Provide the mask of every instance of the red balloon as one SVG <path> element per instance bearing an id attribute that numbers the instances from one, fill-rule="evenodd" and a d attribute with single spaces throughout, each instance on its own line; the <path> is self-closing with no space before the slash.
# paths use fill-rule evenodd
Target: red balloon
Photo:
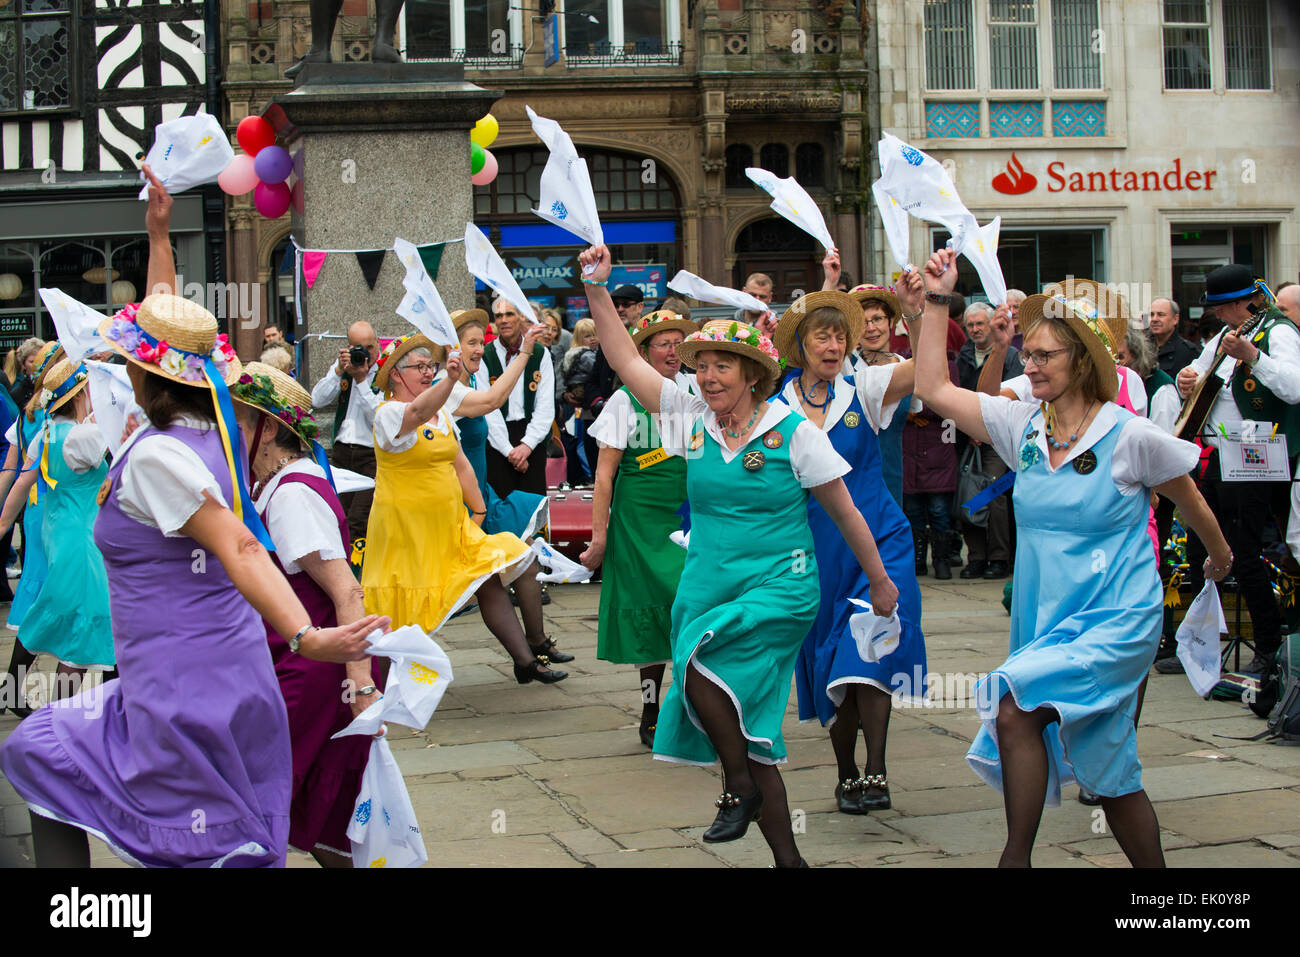
<path id="1" fill-rule="evenodd" d="M 241 120 L 236 129 L 236 140 L 247 155 L 254 156 L 263 148 L 275 143 L 275 132 L 269 123 L 260 116 L 252 115 Z"/>
<path id="2" fill-rule="evenodd" d="M 260 181 L 254 189 L 254 204 L 260 214 L 269 219 L 276 219 L 283 215 L 289 208 L 291 200 L 291 193 L 289 187 L 284 183 L 268 184 Z"/>

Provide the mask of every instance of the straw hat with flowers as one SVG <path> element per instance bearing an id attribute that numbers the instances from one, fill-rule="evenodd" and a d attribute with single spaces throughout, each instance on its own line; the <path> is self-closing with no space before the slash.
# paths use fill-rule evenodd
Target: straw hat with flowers
<path id="1" fill-rule="evenodd" d="M 850 294 L 832 290 L 823 290 L 807 294 L 791 305 L 782 316 L 773 337 L 778 352 L 788 367 L 803 368 L 803 350 L 798 338 L 798 330 L 804 320 L 817 309 L 828 308 L 838 311 L 847 325 L 847 348 L 851 353 L 861 339 L 865 324 L 859 301 Z"/>
<path id="2" fill-rule="evenodd" d="M 98 332 L 108 345 L 131 362 L 149 372 L 181 384 L 206 388 L 210 386 L 205 371 L 210 361 L 216 373 L 227 386 L 239 380 L 242 369 L 240 362 L 224 334 L 219 334 L 217 319 L 202 306 L 178 296 L 167 294 L 153 294 L 137 305 L 128 305 L 112 318 L 101 323 Z"/>
<path id="3" fill-rule="evenodd" d="M 231 387 L 232 398 L 279 420 L 298 435 L 305 449 L 310 449 L 318 434 L 318 427 L 311 413 L 311 395 L 294 379 L 272 366 L 259 362 L 250 362 L 245 366 L 238 382 Z"/>
<path id="4" fill-rule="evenodd" d="M 1048 286 L 1049 293 L 1031 295 L 1019 306 L 1018 321 L 1022 329 L 1027 330 L 1044 317 L 1063 321 L 1079 337 L 1098 372 L 1097 380 L 1101 399 L 1112 402 L 1119 391 L 1115 352 L 1126 336 L 1129 321 L 1127 304 L 1122 296 L 1108 289 L 1105 285 L 1089 279 L 1072 279 Z"/>
<path id="5" fill-rule="evenodd" d="M 649 338 L 661 332 L 672 330 L 677 330 L 688 336 L 701 330 L 699 325 L 669 310 L 657 310 L 637 320 L 636 326 L 632 333 L 633 342 L 639 348 L 643 347 Z"/>
<path id="6" fill-rule="evenodd" d="M 85 365 L 79 362 L 74 365 L 69 359 L 63 357 L 48 369 L 45 375 L 41 395 L 42 405 L 50 416 L 71 401 L 73 397 L 88 385 L 88 373 Z"/>
<path id="7" fill-rule="evenodd" d="M 697 368 L 697 354 L 706 351 L 717 351 L 730 352 L 750 358 L 759 364 L 774 383 L 779 379 L 784 363 L 770 339 L 760 334 L 756 328 L 745 323 L 726 319 L 707 321 L 700 330 L 689 335 L 676 349 L 680 361 L 692 368 Z"/>
<path id="8" fill-rule="evenodd" d="M 417 348 L 424 348 L 430 350 L 431 356 L 435 347 L 434 343 L 422 334 L 417 333 L 391 340 L 381 353 L 376 363 L 376 373 L 374 381 L 374 390 L 385 393 L 389 392 L 391 372 L 407 353 Z"/>

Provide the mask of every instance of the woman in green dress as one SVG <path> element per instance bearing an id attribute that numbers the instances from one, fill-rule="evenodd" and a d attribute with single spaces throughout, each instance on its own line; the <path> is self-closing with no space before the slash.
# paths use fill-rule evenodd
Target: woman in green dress
<path id="1" fill-rule="evenodd" d="M 658 415 L 649 413 L 625 386 L 613 393 L 590 432 L 600 446 L 593 503 L 592 541 L 580 560 L 593 571 L 604 562 L 599 610 L 598 659 L 639 666 L 643 706 L 639 732 L 642 743 L 653 748 L 664 668 L 670 657 L 671 609 L 687 553 L 668 537 L 681 526 L 686 494 L 686 463 L 682 457 L 667 454 L 659 435 Z M 687 335 L 698 331 L 698 325 L 670 311 L 657 311 L 639 320 L 631 340 L 656 373 L 689 389 L 689 381 L 675 352 Z"/>
<path id="2" fill-rule="evenodd" d="M 610 252 L 601 244 L 580 254 L 590 307 L 608 361 L 646 411 L 660 414 L 660 434 L 665 450 L 685 457 L 692 529 L 683 574 L 671 614 L 671 650 L 676 681 L 664 697 L 653 744 L 656 759 L 708 766 L 721 759 L 725 783 L 715 820 L 702 839 L 710 843 L 743 837 L 751 821 L 758 821 L 778 867 L 804 865 L 794 841 L 784 785 L 776 767 L 787 757 L 782 729 L 797 653 L 819 607 L 820 588 L 807 512 L 810 491 L 838 525 L 871 582 L 870 597 L 878 614 L 891 615 L 899 594 L 885 572 L 870 532 L 840 477 L 850 470 L 823 433 L 784 403 L 768 403 L 781 371 L 774 346 L 753 327 L 728 320 L 711 321 L 677 347 L 679 360 L 696 368 L 697 394 L 691 394 L 653 369 L 640 355 L 623 328 L 605 285 L 611 266 Z"/>

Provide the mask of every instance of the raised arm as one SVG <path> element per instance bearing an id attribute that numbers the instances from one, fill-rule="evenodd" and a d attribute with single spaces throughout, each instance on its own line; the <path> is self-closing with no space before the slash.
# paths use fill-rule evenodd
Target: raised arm
<path id="1" fill-rule="evenodd" d="M 583 267 L 595 266 L 593 273 L 583 273 L 589 303 L 601 348 L 608 362 L 648 412 L 658 412 L 662 387 L 664 380 L 639 353 L 623 325 L 614 307 L 606 286 L 595 284 L 607 281 L 612 265 L 611 254 L 606 246 L 600 245 L 585 250 L 578 258 Z"/>
<path id="2" fill-rule="evenodd" d="M 149 240 L 149 254 L 146 285 L 146 295 L 158 293 L 177 294 L 174 260 L 169 236 L 171 212 L 173 200 L 147 164 L 142 167 L 142 171 L 150 183 L 146 216 L 146 227 Z"/>
<path id="3" fill-rule="evenodd" d="M 505 404 L 529 361 L 536 341 L 542 328 L 541 324 L 530 324 L 524 334 L 519 353 L 506 367 L 499 378 L 485 391 L 471 390 L 462 400 L 455 412 L 457 416 L 464 418 L 479 417 L 500 408 Z"/>
<path id="4" fill-rule="evenodd" d="M 895 403 L 915 391 L 915 357 L 924 301 L 924 286 L 919 272 L 914 268 L 909 268 L 901 277 L 896 289 L 902 314 L 914 357 L 895 365 L 892 378 L 883 398 L 884 405 Z"/>
<path id="5" fill-rule="evenodd" d="M 446 362 L 447 376 L 427 389 L 406 406 L 398 437 L 410 434 L 417 428 L 434 417 L 446 401 L 453 387 L 459 379 L 461 364 L 459 357 L 452 357 Z"/>
<path id="6" fill-rule="evenodd" d="M 949 378 L 946 348 L 947 320 L 947 306 L 927 301 L 917 350 L 916 393 L 939 416 L 952 419 L 959 429 L 981 442 L 989 442 L 989 437 L 984 425 L 978 394 L 954 385 Z M 943 249 L 935 252 L 925 266 L 924 279 L 927 291 L 949 294 L 955 284 L 957 271 L 956 256 L 951 250 Z"/>
<path id="7" fill-rule="evenodd" d="M 822 290 L 835 290 L 840 282 L 842 271 L 841 263 L 838 250 L 829 247 L 826 251 L 822 264 L 824 275 Z"/>
<path id="8" fill-rule="evenodd" d="M 991 351 L 984 363 L 977 384 L 976 392 L 992 395 L 1006 394 L 1001 387 L 1007 354 L 1011 347 L 1013 331 L 1009 308 L 1004 302 L 997 307 L 990 325 L 993 344 Z"/>

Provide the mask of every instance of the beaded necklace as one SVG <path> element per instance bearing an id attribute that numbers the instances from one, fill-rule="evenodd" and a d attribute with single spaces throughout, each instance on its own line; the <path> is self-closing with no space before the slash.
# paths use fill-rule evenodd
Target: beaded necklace
<path id="1" fill-rule="evenodd" d="M 756 406 L 752 415 L 744 428 L 739 432 L 733 431 L 724 427 L 724 433 L 733 438 L 739 438 L 748 433 L 753 426 L 758 416 L 759 408 L 760 407 Z"/>
<path id="2" fill-rule="evenodd" d="M 1069 440 L 1065 442 L 1059 442 L 1056 438 L 1060 428 L 1054 407 L 1049 403 L 1044 403 L 1045 428 L 1049 445 L 1054 449 L 1061 450 L 1067 449 L 1077 441 L 1085 423 L 1093 416 L 1093 407 L 1096 403 L 1090 404 L 1078 426 L 1070 433 Z"/>

